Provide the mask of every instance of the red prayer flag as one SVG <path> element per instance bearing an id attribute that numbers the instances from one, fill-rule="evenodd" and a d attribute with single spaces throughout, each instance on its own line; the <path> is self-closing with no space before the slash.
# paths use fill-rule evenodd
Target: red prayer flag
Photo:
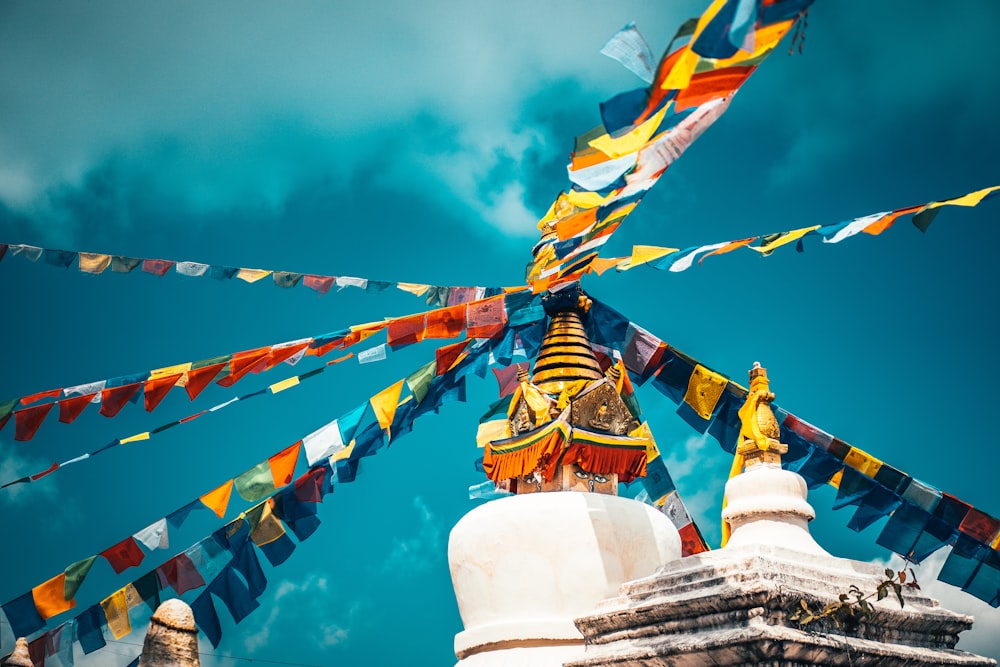
<path id="1" fill-rule="evenodd" d="M 321 502 L 323 497 L 322 491 L 326 475 L 328 468 L 324 466 L 310 469 L 296 480 L 294 485 L 296 500 L 299 502 Z"/>
<path id="2" fill-rule="evenodd" d="M 134 538 L 127 537 L 116 545 L 108 548 L 100 553 L 110 563 L 116 574 L 120 574 L 126 570 L 139 564 L 146 556 L 139 547 L 139 545 Z"/>
<path id="3" fill-rule="evenodd" d="M 687 556 L 707 551 L 708 549 L 702 537 L 694 523 L 690 523 L 678 529 L 682 544 L 682 556 Z"/>
<path id="4" fill-rule="evenodd" d="M 34 402 L 47 398 L 56 398 L 60 397 L 62 393 L 62 389 L 54 389 L 22 397 L 20 401 L 22 405 L 26 406 Z"/>
<path id="5" fill-rule="evenodd" d="M 506 321 L 505 296 L 501 294 L 481 301 L 468 304 L 467 315 L 467 337 L 472 338 L 491 338 L 501 334 Z"/>
<path id="6" fill-rule="evenodd" d="M 44 667 L 45 663 L 46 643 L 47 633 L 44 633 L 28 644 L 29 657 L 35 667 Z"/>
<path id="7" fill-rule="evenodd" d="M 20 441 L 26 441 L 33 438 L 41 424 L 55 403 L 50 403 L 26 408 L 14 411 L 16 430 L 14 439 Z"/>
<path id="8" fill-rule="evenodd" d="M 732 66 L 725 68 L 696 73 L 692 77 L 688 87 L 678 92 L 675 101 L 675 110 L 679 112 L 691 107 L 698 106 L 712 100 L 728 96 L 740 88 L 753 72 L 756 66 Z"/>
<path id="9" fill-rule="evenodd" d="M 974 508 L 971 508 L 959 526 L 959 531 L 973 538 L 986 545 L 991 545 L 1000 530 L 1000 523 L 997 519 Z"/>
<path id="10" fill-rule="evenodd" d="M 330 290 L 336 279 L 334 276 L 324 276 L 307 274 L 303 278 L 303 284 L 308 287 L 316 291 L 320 294 L 325 294 Z"/>
<path id="11" fill-rule="evenodd" d="M 95 391 L 94 393 L 68 398 L 58 401 L 59 409 L 59 421 L 63 423 L 72 423 L 92 401 L 97 394 Z"/>
<path id="12" fill-rule="evenodd" d="M 118 575 L 130 567 L 136 566 L 140 564 L 144 558 L 144 554 L 133 537 L 129 537 L 124 540 L 100 553 L 109 563 Z"/>
<path id="13" fill-rule="evenodd" d="M 189 370 L 187 373 L 188 379 L 185 388 L 190 400 L 193 401 L 204 389 L 207 385 L 213 381 L 226 365 L 224 361 L 223 363 L 215 364 L 196 369 Z"/>
<path id="14" fill-rule="evenodd" d="M 418 343 L 423 340 L 427 317 L 423 312 L 421 314 L 398 318 L 391 320 L 388 325 L 387 338 L 388 345 L 393 348 L 411 344 Z"/>
<path id="15" fill-rule="evenodd" d="M 182 595 L 186 592 L 206 585 L 204 580 L 189 557 L 183 552 L 159 566 L 156 570 L 161 588 L 173 587 L 178 595 Z"/>
<path id="16" fill-rule="evenodd" d="M 142 271 L 159 276 L 163 276 L 171 268 L 175 265 L 174 261 L 167 260 L 145 259 L 142 264 Z"/>
<path id="17" fill-rule="evenodd" d="M 32 481 L 36 481 L 50 474 L 60 467 L 57 462 L 53 462 L 53 464 L 47 469 L 39 473 L 35 474 L 30 477 Z"/>
<path id="18" fill-rule="evenodd" d="M 101 392 L 102 398 L 100 412 L 103 415 L 110 418 L 116 416 L 123 406 L 127 402 L 143 387 L 141 382 L 110 388 L 106 388 Z"/>
<path id="19" fill-rule="evenodd" d="M 440 376 L 450 369 L 458 359 L 469 342 L 466 340 L 439 348 L 436 352 L 436 358 L 437 364 L 436 375 Z"/>
<path id="20" fill-rule="evenodd" d="M 183 373 L 176 374 L 150 379 L 145 382 L 144 389 L 144 405 L 146 411 L 152 412 L 168 393 L 182 377 Z"/>
<path id="21" fill-rule="evenodd" d="M 270 352 L 270 348 L 258 348 L 260 349 L 251 350 L 234 354 L 229 363 L 230 373 L 215 382 L 220 386 L 230 387 L 247 374 L 260 362 L 267 357 Z"/>
<path id="22" fill-rule="evenodd" d="M 503 368 L 494 368 L 493 371 L 496 376 L 499 387 L 499 398 L 512 395 L 519 384 L 518 378 L 518 374 L 521 369 L 528 370 L 529 366 L 529 362 L 521 362 L 514 365 Z"/>
<path id="23" fill-rule="evenodd" d="M 467 306 L 463 304 L 445 308 L 433 310 L 427 313 L 427 318 L 424 338 L 454 338 L 461 334 L 465 327 L 467 314 Z"/>

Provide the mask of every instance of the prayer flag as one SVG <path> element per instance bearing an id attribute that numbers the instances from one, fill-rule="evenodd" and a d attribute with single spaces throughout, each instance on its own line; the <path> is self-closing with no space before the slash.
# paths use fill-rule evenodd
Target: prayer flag
<path id="1" fill-rule="evenodd" d="M 426 284 L 417 284 L 400 282 L 395 285 L 400 290 L 408 292 L 416 296 L 421 296 L 431 288 L 431 286 Z"/>
<path id="2" fill-rule="evenodd" d="M 310 274 L 303 277 L 303 284 L 307 287 L 316 291 L 321 295 L 326 294 L 330 289 L 334 283 L 336 277 L 328 276 L 312 275 Z"/>
<path id="3" fill-rule="evenodd" d="M 162 518 L 133 535 L 134 539 L 144 545 L 148 550 L 152 551 L 158 548 L 162 549 L 169 548 L 169 538 L 166 518 Z"/>
<path id="4" fill-rule="evenodd" d="M 250 372 L 263 360 L 270 354 L 270 348 L 259 348 L 234 354 L 229 363 L 229 373 L 215 382 L 221 387 L 230 387 Z"/>
<path id="5" fill-rule="evenodd" d="M 84 654 L 89 654 L 102 648 L 106 645 L 102 630 L 105 623 L 105 616 L 100 606 L 96 603 L 76 618 L 77 624 L 77 637 Z"/>
<path id="6" fill-rule="evenodd" d="M 698 364 L 694 368 L 688 382 L 687 390 L 683 399 L 701 418 L 707 420 L 711 418 L 716 406 L 728 383 L 727 378 Z"/>
<path id="7" fill-rule="evenodd" d="M 384 360 L 386 359 L 386 344 L 384 343 L 375 347 L 362 351 L 357 354 L 357 357 L 359 364 L 364 364 Z"/>
<path id="8" fill-rule="evenodd" d="M 196 624 L 199 629 L 207 638 L 214 648 L 217 648 L 221 640 L 222 631 L 220 622 L 212 600 L 211 590 L 206 589 L 191 604 L 192 611 Z"/>
<path id="9" fill-rule="evenodd" d="M 144 404 L 145 410 L 149 412 L 153 411 L 156 407 L 183 376 L 183 372 L 177 374 L 164 376 L 150 379 L 145 382 L 144 387 Z"/>
<path id="10" fill-rule="evenodd" d="M 142 271 L 162 277 L 176 263 L 169 260 L 146 259 L 142 261 Z"/>
<path id="11" fill-rule="evenodd" d="M 100 553 L 109 563 L 118 575 L 130 567 L 138 566 L 144 558 L 144 554 L 132 536 L 124 540 Z"/>
<path id="12" fill-rule="evenodd" d="M 368 280 L 364 278 L 345 276 L 340 276 L 335 279 L 335 283 L 340 290 L 348 286 L 356 287 L 364 290 L 368 284 Z"/>
<path id="13" fill-rule="evenodd" d="M 44 619 L 48 619 L 75 607 L 76 603 L 74 598 L 65 599 L 64 595 L 66 586 L 66 576 L 64 572 L 32 589 L 32 596 L 39 615 Z"/>
<path id="14" fill-rule="evenodd" d="M 338 420 L 333 420 L 315 431 L 304 437 L 302 442 L 306 451 L 307 462 L 310 467 L 322 460 L 343 449 L 345 445 L 341 437 Z"/>
<path id="15" fill-rule="evenodd" d="M 440 339 L 445 338 L 454 338 L 460 335 L 466 327 L 467 307 L 464 303 L 446 308 L 437 309 L 430 311 L 426 314 L 426 325 L 423 337 Z"/>
<path id="16" fill-rule="evenodd" d="M 500 295 L 468 304 L 467 313 L 467 337 L 472 338 L 491 338 L 499 336 L 506 323 L 505 295 Z"/>
<path id="17" fill-rule="evenodd" d="M 111 256 L 102 254 L 83 252 L 79 252 L 79 271 L 95 274 L 99 274 L 106 270 L 111 264 Z"/>
<path id="18" fill-rule="evenodd" d="M 249 283 L 252 283 L 260 280 L 272 273 L 270 270 L 265 270 L 245 268 L 240 268 L 235 277 Z"/>
<path id="19" fill-rule="evenodd" d="M 203 504 L 214 512 L 220 518 L 224 516 L 227 509 L 233 486 L 233 480 L 230 480 L 212 491 L 198 498 Z"/>
<path id="20" fill-rule="evenodd" d="M 187 380 L 184 386 L 186 392 L 192 402 L 223 369 L 227 363 L 218 363 L 187 371 Z"/>
<path id="21" fill-rule="evenodd" d="M 39 614 L 34 601 L 33 594 L 30 591 L 2 605 L 3 609 L 15 637 L 26 637 L 31 635 L 45 627 L 45 620 Z"/>
<path id="22" fill-rule="evenodd" d="M 648 84 L 652 84 L 654 77 L 655 58 L 648 44 L 633 22 L 630 22 L 608 40 L 599 52 L 617 61 Z"/>
<path id="23" fill-rule="evenodd" d="M 405 380 L 401 380 L 371 397 L 370 401 L 377 420 L 382 430 L 387 429 L 391 426 L 396 410 L 403 385 Z"/>
<path id="24" fill-rule="evenodd" d="M 176 263 L 175 267 L 175 271 L 180 274 L 193 277 L 199 277 L 204 275 L 209 269 L 209 265 L 201 263 L 186 261 Z"/>
<path id="25" fill-rule="evenodd" d="M 161 588 L 172 587 L 178 595 L 182 595 L 186 592 L 205 585 L 205 581 L 190 558 L 186 553 L 181 553 L 162 564 L 155 571 L 159 579 Z"/>
<path id="26" fill-rule="evenodd" d="M 68 268 L 71 263 L 77 258 L 77 252 L 53 249 L 45 249 L 43 252 L 43 258 L 45 262 L 51 265 L 63 268 Z"/>
<path id="27" fill-rule="evenodd" d="M 264 461 L 235 478 L 234 485 L 239 495 L 249 502 L 256 502 L 273 493 L 276 489 L 269 461 Z"/>
<path id="28" fill-rule="evenodd" d="M 101 403 L 100 414 L 110 418 L 115 417 L 122 408 L 143 386 L 142 382 L 138 382 L 117 387 L 106 388 L 101 391 Z"/>
<path id="29" fill-rule="evenodd" d="M 423 313 L 400 318 L 395 318 L 389 321 L 387 331 L 387 341 L 389 346 L 394 348 L 421 342 L 423 339 L 427 316 Z"/>
<path id="30" fill-rule="evenodd" d="M 64 572 L 65 580 L 65 584 L 63 594 L 63 598 L 67 600 L 74 598 L 80 586 L 96 560 L 97 556 L 92 556 L 76 562 L 67 567 Z"/>
<path id="31" fill-rule="evenodd" d="M 18 441 L 27 441 L 32 439 L 47 415 L 51 410 L 55 403 L 50 403 L 42 405 L 24 408 L 14 411 L 15 423 L 15 434 L 14 439 Z"/>
<path id="32" fill-rule="evenodd" d="M 272 476 L 274 487 L 279 488 L 291 483 L 301 447 L 303 441 L 299 441 L 269 458 L 268 462 Z"/>
<path id="33" fill-rule="evenodd" d="M 880 220 L 892 212 L 881 212 L 852 220 L 829 236 L 823 239 L 824 243 L 837 243 L 847 238 L 849 238 L 861 232 L 875 224 Z"/>
<path id="34" fill-rule="evenodd" d="M 112 257 L 112 262 L 111 267 L 113 272 L 127 273 L 130 272 L 140 265 L 142 261 L 141 259 L 124 256 L 116 256 L 118 255 Z"/>
<path id="35" fill-rule="evenodd" d="M 116 640 L 125 636 L 131 632 L 131 627 L 129 617 L 125 589 L 123 588 L 102 601 L 100 604 L 104 612 L 107 622 L 107 626 Z"/>
<path id="36" fill-rule="evenodd" d="M 436 361 L 431 361 L 416 371 L 406 378 L 406 384 L 418 405 L 425 398 L 436 374 L 437 366 Z"/>
<path id="37" fill-rule="evenodd" d="M 285 288 L 293 288 L 302 280 L 303 274 L 281 271 L 273 272 L 273 281 L 278 287 Z"/>
<path id="38" fill-rule="evenodd" d="M 632 268 L 660 258 L 673 253 L 678 252 L 678 248 L 673 248 L 642 245 L 634 245 L 632 251 L 630 261 L 626 268 Z"/>

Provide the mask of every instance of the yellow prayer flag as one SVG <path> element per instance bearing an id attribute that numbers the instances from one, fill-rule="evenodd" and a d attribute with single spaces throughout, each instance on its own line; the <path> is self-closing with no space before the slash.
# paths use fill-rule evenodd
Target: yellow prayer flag
<path id="1" fill-rule="evenodd" d="M 268 270 L 240 268 L 235 277 L 250 283 L 258 281 L 266 277 L 272 273 L 272 271 Z"/>
<path id="2" fill-rule="evenodd" d="M 679 249 L 673 248 L 643 245 L 634 245 L 628 268 L 634 267 L 662 257 L 678 251 Z"/>
<path id="3" fill-rule="evenodd" d="M 427 284 L 419 284 L 400 282 L 395 284 L 398 289 L 408 292 L 416 296 L 421 296 L 429 290 L 431 286 Z"/>
<path id="4" fill-rule="evenodd" d="M 684 51 L 672 67 L 668 75 L 660 86 L 661 90 L 679 90 L 687 88 L 689 84 L 697 66 L 701 59 L 699 55 L 695 53 L 687 46 Z M 693 42 L 696 37 L 692 36 L 691 41 Z"/>
<path id="5" fill-rule="evenodd" d="M 150 432 L 146 432 L 138 434 L 120 440 L 118 444 L 127 444 L 129 443 L 147 440 L 150 438 Z"/>
<path id="6" fill-rule="evenodd" d="M 718 401 L 722 395 L 728 382 L 727 378 L 708 369 L 698 364 L 690 376 L 687 390 L 683 400 L 703 419 L 710 419 Z"/>
<path id="7" fill-rule="evenodd" d="M 376 417 L 380 426 L 383 430 L 387 429 L 391 426 L 396 410 L 403 385 L 406 380 L 401 380 L 371 397 L 370 401 Z"/>
<path id="8" fill-rule="evenodd" d="M 354 449 L 356 443 L 352 440 L 348 446 L 332 455 L 330 458 L 330 462 L 334 462 L 348 459 L 351 455 Z"/>
<path id="9" fill-rule="evenodd" d="M 79 270 L 85 272 L 95 274 L 99 274 L 108 268 L 111 262 L 111 256 L 103 254 L 83 252 L 79 252 Z"/>
<path id="10" fill-rule="evenodd" d="M 505 419 L 498 419 L 485 422 L 480 424 L 477 431 L 476 441 L 479 448 L 484 448 L 489 442 L 509 438 L 511 435 L 509 429 L 509 422 Z"/>
<path id="11" fill-rule="evenodd" d="M 646 450 L 647 462 L 655 460 L 660 454 L 654 438 L 647 422 L 644 422 L 627 434 L 634 438 L 641 438 L 646 440 Z"/>
<path id="12" fill-rule="evenodd" d="M 273 384 L 268 387 L 272 394 L 276 394 L 287 389 L 298 385 L 300 381 L 298 376 L 294 376 Z"/>
<path id="13" fill-rule="evenodd" d="M 233 480 L 229 480 L 224 484 L 212 491 L 200 497 L 200 501 L 215 513 L 220 518 L 224 516 L 226 511 L 233 487 Z"/>
<path id="14" fill-rule="evenodd" d="M 612 201 L 614 197 L 614 193 L 604 196 L 594 192 L 584 191 L 576 191 L 572 190 L 565 194 L 565 200 L 569 203 L 579 208 L 591 208 L 604 205 Z"/>
<path id="15" fill-rule="evenodd" d="M 100 604 L 107 620 L 107 626 L 111 631 L 115 639 L 120 639 L 130 633 L 131 629 L 126 598 L 126 590 L 123 588 L 102 601 Z"/>
<path id="16" fill-rule="evenodd" d="M 750 246 L 746 246 L 752 249 L 762 253 L 771 251 L 777 248 L 797 240 L 820 227 L 819 225 L 808 227 L 790 231 L 771 242 L 758 247 Z"/>
<path id="17" fill-rule="evenodd" d="M 274 498 L 268 498 L 267 500 L 247 511 L 246 515 L 251 527 L 250 539 L 259 547 L 280 539 L 285 533 L 284 528 L 273 514 Z"/>
<path id="18" fill-rule="evenodd" d="M 844 460 L 845 464 L 870 478 L 874 478 L 884 463 L 865 452 L 852 446 Z"/>
<path id="19" fill-rule="evenodd" d="M 828 483 L 835 488 L 839 489 L 840 484 L 842 480 L 843 472 L 843 468 L 841 468 L 831 477 Z"/>
<path id="20" fill-rule="evenodd" d="M 623 135 L 616 137 L 605 134 L 590 141 L 589 145 L 599 150 L 612 159 L 619 158 L 637 152 L 647 143 L 661 123 L 667 110 L 667 104 L 651 117 Z"/>
<path id="21" fill-rule="evenodd" d="M 167 367 L 157 369 L 150 371 L 150 375 L 149 379 L 156 379 L 161 377 L 183 373 L 185 373 L 191 370 L 193 364 L 192 362 L 188 362 Z"/>
<path id="22" fill-rule="evenodd" d="M 927 208 L 934 208 L 946 205 L 973 207 L 977 206 L 987 195 L 999 189 L 1000 186 L 993 186 L 949 200 L 938 202 L 928 203 Z"/>

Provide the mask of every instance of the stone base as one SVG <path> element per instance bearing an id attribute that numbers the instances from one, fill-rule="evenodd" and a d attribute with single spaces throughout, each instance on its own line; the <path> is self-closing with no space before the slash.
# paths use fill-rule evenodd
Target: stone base
<path id="1" fill-rule="evenodd" d="M 892 596 L 875 604 L 875 617 L 852 628 L 838 628 L 829 618 L 814 622 L 803 628 L 788 618 L 803 598 L 815 608 L 838 599 L 852 584 L 869 593 L 884 579 L 883 569 L 872 564 L 760 545 L 750 545 L 741 548 L 713 551 L 667 563 L 656 575 L 624 584 L 621 596 L 601 602 L 594 613 L 575 621 L 587 642 L 585 656 L 566 663 L 567 667 L 631 666 L 693 667 L 701 665 L 790 667 L 822 665 L 836 666 L 925 667 L 946 665 L 993 666 L 996 661 L 954 649 L 959 633 L 971 627 L 973 618 L 941 609 L 936 601 L 904 588 L 904 608 Z"/>

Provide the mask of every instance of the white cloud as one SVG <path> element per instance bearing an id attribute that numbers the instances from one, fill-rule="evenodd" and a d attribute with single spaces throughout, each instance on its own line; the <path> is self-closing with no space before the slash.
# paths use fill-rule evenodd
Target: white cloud
<path id="1" fill-rule="evenodd" d="M 382 572 L 408 576 L 414 573 L 427 571 L 444 558 L 443 529 L 441 521 L 434 516 L 421 497 L 415 497 L 413 503 L 418 514 L 417 535 L 407 538 L 395 538 L 390 551 L 382 565 Z"/>

